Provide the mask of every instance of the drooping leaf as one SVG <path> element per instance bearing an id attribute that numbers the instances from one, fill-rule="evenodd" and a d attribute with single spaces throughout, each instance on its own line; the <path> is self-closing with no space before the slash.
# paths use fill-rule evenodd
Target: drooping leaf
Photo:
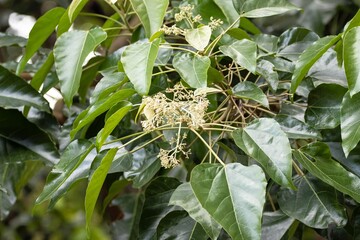
<path id="1" fill-rule="evenodd" d="M 207 86 L 207 73 L 211 63 L 209 57 L 197 55 L 198 54 L 184 53 L 180 52 L 174 56 L 173 62 L 173 66 L 184 80 L 190 87 L 195 88 L 203 88 Z"/>
<path id="2" fill-rule="evenodd" d="M 187 30 L 185 33 L 185 38 L 186 40 L 191 46 L 200 51 L 203 51 L 209 43 L 211 35 L 211 29 L 209 26 L 205 25 L 198 28 L 192 29 Z"/>
<path id="3" fill-rule="evenodd" d="M 319 131 L 303 122 L 291 116 L 282 114 L 280 114 L 275 117 L 275 119 L 280 125 L 282 130 L 287 134 L 288 138 L 297 139 L 312 139 L 310 138 L 320 139 L 321 135 Z"/>
<path id="4" fill-rule="evenodd" d="M 258 166 L 254 165 L 246 167 L 238 163 L 233 163 L 222 166 L 215 164 L 205 164 L 198 165 L 192 170 L 190 180 L 191 186 L 196 196 L 201 204 L 208 212 L 225 230 L 234 240 L 243 239 L 260 239 L 261 229 L 261 219 L 263 207 L 265 200 L 265 195 L 266 181 L 264 173 Z"/>
<path id="5" fill-rule="evenodd" d="M 343 58 L 345 71 L 348 83 L 351 97 L 352 96 L 360 91 L 360 68 L 359 66 L 360 62 L 360 58 L 358 54 L 360 50 L 360 27 L 355 27 L 348 31 L 343 40 Z"/>
<path id="6" fill-rule="evenodd" d="M 342 145 L 346 158 L 351 151 L 357 146 L 360 140 L 360 121 L 359 123 L 360 111 L 359 105 L 360 103 L 360 94 L 356 94 L 351 97 L 349 92 L 344 96 L 341 108 L 341 114 L 340 118 L 341 122 L 341 129 Z"/>
<path id="7" fill-rule="evenodd" d="M 307 48 L 306 49 L 300 56 L 296 64 L 294 73 L 292 77 L 291 84 L 291 88 L 289 92 L 294 93 L 301 82 L 315 62 L 332 46 L 341 38 L 341 34 L 337 36 L 328 36 L 321 38 Z"/>
<path id="8" fill-rule="evenodd" d="M 73 0 L 69 6 L 68 9 L 68 14 L 67 12 L 70 22 L 73 22 L 76 17 L 81 10 L 86 4 L 89 1 L 87 0 Z"/>
<path id="9" fill-rule="evenodd" d="M 67 32 L 57 39 L 54 48 L 54 52 L 56 71 L 60 81 L 60 87 L 66 104 L 69 108 L 71 106 L 73 97 L 76 93 L 80 85 L 80 81 L 82 72 L 82 66 L 86 58 L 100 43 L 106 39 L 106 33 L 102 29 L 97 27 L 87 31 L 73 31 Z"/>
<path id="10" fill-rule="evenodd" d="M 236 145 L 242 149 L 245 153 L 253 158 L 260 163 L 273 180 L 279 184 L 288 187 L 293 188 L 292 178 L 292 164 L 291 149 L 289 141 L 285 133 L 281 129 L 280 125 L 273 119 L 267 118 L 261 118 L 245 128 L 234 131 L 233 136 Z"/>
<path id="11" fill-rule="evenodd" d="M 236 63 L 245 68 L 251 72 L 255 73 L 256 69 L 256 68 L 257 47 L 256 43 L 247 39 L 242 39 L 244 40 L 240 40 L 236 41 L 230 45 L 228 45 L 220 46 L 220 51 L 234 60 Z"/>
<path id="12" fill-rule="evenodd" d="M 347 90 L 345 88 L 335 84 L 321 84 L 313 90 L 310 93 L 308 97 L 308 106 L 305 113 L 305 119 L 308 124 L 318 129 L 334 128 L 340 124 L 340 112 L 341 104 L 343 97 Z"/>
<path id="13" fill-rule="evenodd" d="M 319 142 L 314 142 L 294 152 L 295 157 L 302 165 L 305 168 L 313 175 L 317 177 L 326 183 L 332 186 L 341 192 L 350 195 L 353 199 L 360 203 L 360 194 L 358 190 L 360 186 L 360 178 L 348 171 L 340 164 L 331 158 L 331 154 L 329 148 L 325 143 Z"/>
<path id="14" fill-rule="evenodd" d="M 288 215 L 298 220 L 311 227 L 321 229 L 326 229 L 331 224 L 335 223 L 337 227 L 343 227 L 347 222 L 346 212 L 344 206 L 341 206 L 337 198 L 336 190 L 318 179 L 310 175 L 305 175 L 305 176 L 296 178 L 294 182 L 297 188 L 297 191 L 286 189 L 282 189 L 278 194 L 278 200 L 281 210 Z"/>
<path id="15" fill-rule="evenodd" d="M 152 239 L 156 234 L 156 230 L 158 225 L 162 218 L 166 216 L 170 212 L 177 209 L 176 207 L 167 205 L 173 192 L 180 184 L 180 183 L 176 178 L 160 177 L 153 180 L 147 188 L 145 192 L 145 201 L 139 225 L 140 226 L 139 233 L 139 239 Z"/>
<path id="16" fill-rule="evenodd" d="M 269 108 L 269 105 L 268 100 L 266 96 L 263 92 L 257 85 L 253 83 L 248 81 L 243 81 L 245 82 L 241 82 L 234 86 L 233 90 L 233 94 L 237 97 L 244 99 L 250 99 L 257 102 L 266 107 Z"/>
<path id="17" fill-rule="evenodd" d="M 18 144 L 41 156 L 52 164 L 55 164 L 58 160 L 58 153 L 56 148 L 54 144 L 46 133 L 41 130 L 34 124 L 28 121 L 18 110 L 7 109 L 0 108 L 0 136 L 10 141 Z"/>
<path id="18" fill-rule="evenodd" d="M 43 111 L 50 111 L 49 105 L 46 99 L 21 78 L 12 73 L 4 67 L 0 66 L 0 107 L 13 108 L 17 108 L 25 106 L 29 106 L 37 108 Z"/>
<path id="19" fill-rule="evenodd" d="M 118 149 L 117 148 L 113 148 L 108 151 L 102 160 L 100 166 L 96 169 L 91 178 L 89 182 L 88 186 L 86 190 L 85 202 L 86 222 L 87 230 L 89 230 L 93 213 L 97 199 L 99 195 L 102 186 L 105 180 L 107 174 L 111 166 L 113 160 L 115 156 Z"/>
<path id="20" fill-rule="evenodd" d="M 169 2 L 168 0 L 130 0 L 131 4 L 132 4 L 133 8 L 140 19 L 145 29 L 146 35 L 149 38 L 160 29 L 163 23 L 164 18 Z"/>
<path id="21" fill-rule="evenodd" d="M 233 0 L 215 0 L 213 1 L 217 4 L 224 14 L 225 15 L 228 22 L 228 23 L 232 24 L 234 22 L 239 18 L 239 14 L 236 10 L 234 6 Z"/>
<path id="22" fill-rule="evenodd" d="M 87 140 L 76 140 L 68 145 L 61 157 L 59 163 L 55 165 L 55 166 L 49 174 L 47 178 L 45 186 L 42 192 L 36 201 L 36 204 L 39 204 L 54 197 L 55 193 L 72 174 L 79 166 L 84 160 L 85 158 L 93 148 L 92 143 Z"/>
<path id="23" fill-rule="evenodd" d="M 108 110 L 114 105 L 126 99 L 134 94 L 134 90 L 130 89 L 122 89 L 111 95 L 107 98 L 104 98 L 96 102 L 92 105 L 91 105 L 78 116 L 75 120 L 73 124 L 73 129 L 70 133 L 71 138 L 73 138 L 77 132 L 85 126 L 90 123 L 98 116 Z"/>
<path id="24" fill-rule="evenodd" d="M 243 17 L 252 18 L 266 17 L 280 14 L 293 10 L 299 10 L 299 8 L 290 3 L 286 0 L 269 0 L 265 1 L 261 0 L 248 0 L 243 4 L 242 11 L 244 12 L 242 15 Z"/>
<path id="25" fill-rule="evenodd" d="M 190 183 L 184 183 L 178 187 L 174 192 L 168 204 L 177 205 L 181 207 L 188 212 L 191 218 L 192 218 L 201 225 L 207 234 L 211 239 L 217 239 L 220 233 L 221 227 L 211 216 L 201 205 L 194 193 L 191 187 Z"/>
<path id="26" fill-rule="evenodd" d="M 283 213 L 281 210 L 279 210 L 275 212 L 264 212 L 263 215 L 262 230 L 261 239 L 264 240 L 280 240 L 293 223 L 295 219 L 292 218 Z"/>
<path id="27" fill-rule="evenodd" d="M 122 54 L 121 61 L 126 74 L 134 86 L 135 90 L 142 95 L 147 95 L 150 88 L 153 68 L 158 53 L 159 47 L 160 39 L 157 39 L 152 42 L 137 42 L 128 46 Z"/>
<path id="28" fill-rule="evenodd" d="M 66 10 L 60 7 L 56 7 L 48 11 L 37 20 L 31 31 L 29 35 L 29 39 L 25 49 L 25 53 L 18 65 L 17 70 L 17 74 L 20 74 L 23 70 L 26 64 L 36 51 L 38 51 L 41 46 L 50 36 L 54 31 L 61 17 Z"/>

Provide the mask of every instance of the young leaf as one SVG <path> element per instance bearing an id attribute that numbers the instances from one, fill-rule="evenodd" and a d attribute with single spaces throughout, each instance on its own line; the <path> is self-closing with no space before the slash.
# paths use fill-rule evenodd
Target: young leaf
<path id="1" fill-rule="evenodd" d="M 145 29 L 146 35 L 149 38 L 161 28 L 167 8 L 169 4 L 169 0 L 130 0 L 131 4 L 132 4 L 133 8 L 140 19 Z"/>
<path id="2" fill-rule="evenodd" d="M 100 43 L 106 39 L 106 33 L 100 28 L 94 28 L 88 31 L 73 31 L 67 32 L 57 39 L 54 48 L 55 63 L 56 69 L 60 82 L 60 86 L 65 102 L 69 108 L 72 104 L 72 100 L 78 89 L 79 88 L 82 71 L 82 66 L 86 58 Z"/>
<path id="3" fill-rule="evenodd" d="M 245 82 L 241 82 L 234 86 L 233 90 L 233 95 L 240 98 L 253 100 L 259 103 L 268 108 L 269 108 L 269 105 L 268 100 L 266 96 L 263 92 L 257 85 L 253 83 L 248 81 L 243 81 Z"/>
<path id="4" fill-rule="evenodd" d="M 225 230 L 233 239 L 238 240 L 256 239 L 260 240 L 261 228 L 261 219 L 263 207 L 265 200 L 266 179 L 264 173 L 258 166 L 254 165 L 246 167 L 238 163 L 233 163 L 223 166 L 205 163 L 198 165 L 192 170 L 190 180 L 191 186 L 196 196 L 201 204 L 208 212 Z"/>
<path id="5" fill-rule="evenodd" d="M 89 0 L 73 0 L 68 8 L 68 15 L 70 22 L 72 22 L 74 21 L 76 17 L 84 6 L 85 6 L 88 1 Z"/>
<path id="6" fill-rule="evenodd" d="M 326 183 L 332 186 L 341 192 L 349 195 L 355 200 L 360 203 L 360 194 L 358 190 L 360 187 L 360 178 L 355 175 L 347 170 L 340 164 L 331 158 L 331 154 L 329 148 L 325 143 L 319 142 L 314 142 L 294 152 L 295 157 L 302 165 L 305 168 L 313 175 L 317 177 Z"/>
<path id="7" fill-rule="evenodd" d="M 319 58 L 332 46 L 341 38 L 341 34 L 336 36 L 328 36 L 321 38 L 307 48 L 306 49 L 300 56 L 295 66 L 295 70 L 291 80 L 291 87 L 290 92 L 294 94 L 296 90 L 299 85 L 310 69 Z"/>
<path id="8" fill-rule="evenodd" d="M 104 182 L 113 160 L 115 156 L 118 149 L 117 148 L 113 148 L 108 151 L 102 160 L 100 166 L 96 169 L 91 178 L 89 182 L 88 186 L 86 190 L 85 202 L 86 222 L 87 230 L 89 231 L 91 220 L 97 199 L 99 195 L 102 186 Z"/>
<path id="9" fill-rule="evenodd" d="M 201 225 L 207 234 L 211 239 L 217 239 L 221 231 L 221 227 L 211 216 L 201 205 L 194 193 L 191 187 L 190 183 L 184 183 L 178 187 L 173 193 L 168 204 L 177 205 L 181 207 L 188 212 L 191 218 L 192 218 Z"/>
<path id="10" fill-rule="evenodd" d="M 48 103 L 46 99 L 27 83 L 22 79 L 12 73 L 4 67 L 0 66 L 0 107 L 12 108 L 16 108 L 25 106 L 34 107 L 38 109 L 43 111 L 50 112 L 50 108 Z"/>
<path id="11" fill-rule="evenodd" d="M 292 177 L 292 164 L 291 149 L 289 141 L 285 133 L 281 129 L 280 125 L 273 119 L 267 118 L 262 118 L 245 128 L 234 131 L 233 136 L 236 145 L 242 149 L 245 153 L 253 158 L 260 163 L 273 180 L 279 184 L 287 187 L 294 188 L 291 177 Z"/>
<path id="12" fill-rule="evenodd" d="M 25 53 L 18 65 L 16 73 L 20 74 L 23 70 L 26 64 L 33 55 L 50 36 L 53 32 L 58 24 L 61 17 L 64 13 L 65 9 L 57 7 L 48 11 L 37 20 L 31 31 L 29 35 L 29 39 L 25 49 Z"/>
<path id="13" fill-rule="evenodd" d="M 343 42 L 343 56 L 345 72 L 347 79 L 351 96 L 352 96 L 360 91 L 360 58 L 359 54 L 360 48 L 360 27 L 355 27 L 348 31 L 348 32 L 345 36 Z"/>
<path id="14" fill-rule="evenodd" d="M 186 40 L 191 46 L 200 51 L 203 51 L 209 43 L 211 35 L 211 29 L 210 27 L 205 25 L 198 28 L 192 29 L 187 30 L 185 33 L 185 38 Z"/>
<path id="15" fill-rule="evenodd" d="M 313 228 L 326 229 L 331 223 L 335 223 L 337 227 L 343 227 L 347 222 L 347 218 L 345 208 L 339 204 L 337 197 L 336 190 L 318 179 L 310 175 L 305 175 L 305 176 L 297 178 L 294 182 L 297 188 L 297 191 L 282 188 L 278 194 L 278 200 L 281 210 L 289 216 L 294 218 Z"/>
<path id="16" fill-rule="evenodd" d="M 290 3 L 286 0 L 269 0 L 265 1 L 261 0 L 247 0 L 243 5 L 242 10 L 244 13 L 240 16 L 250 18 L 255 18 L 266 17 L 280 14 L 293 10 L 300 10 L 299 8 Z"/>
<path id="17" fill-rule="evenodd" d="M 153 67 L 158 54 L 160 39 L 157 39 L 152 42 L 137 42 L 128 46 L 122 54 L 121 59 L 122 64 L 126 74 L 134 86 L 135 90 L 142 95 L 147 95 L 150 89 Z"/>
<path id="18" fill-rule="evenodd" d="M 341 122 L 341 128 L 342 146 L 346 157 L 348 157 L 349 153 L 357 146 L 360 140 L 360 121 L 359 123 L 360 115 L 360 110 L 359 106 L 360 102 L 360 93 L 356 94 L 351 97 L 349 92 L 344 95 L 341 110 L 341 114 L 340 118 Z"/>
<path id="19" fill-rule="evenodd" d="M 203 88 L 207 86 L 207 75 L 208 71 L 211 62 L 208 56 L 201 56 L 196 54 L 186 53 L 180 52 L 174 56 L 173 61 L 173 66 L 184 80 L 190 87 L 195 88 Z"/>
<path id="20" fill-rule="evenodd" d="M 242 39 L 244 40 L 238 40 L 233 43 L 229 45 L 220 46 L 220 51 L 234 60 L 236 63 L 250 71 L 250 72 L 255 73 L 256 69 L 256 68 L 257 47 L 256 43 L 247 39 Z"/>

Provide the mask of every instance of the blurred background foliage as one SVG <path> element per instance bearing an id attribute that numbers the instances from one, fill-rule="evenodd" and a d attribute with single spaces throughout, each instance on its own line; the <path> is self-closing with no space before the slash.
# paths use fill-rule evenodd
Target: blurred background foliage
<path id="1" fill-rule="evenodd" d="M 86 182 L 80 182 L 48 213 L 47 206 L 42 205 L 33 210 L 35 200 L 42 190 L 49 168 L 42 168 L 39 172 L 35 174 L 23 189 L 9 216 L 0 225 L 0 240 L 25 239 L 86 239 L 85 218 L 83 202 Z M 360 0 L 289 0 L 304 11 L 279 16 L 259 19 L 254 22 L 265 33 L 277 35 L 292 26 L 302 26 L 310 29 L 322 36 L 341 32 L 345 23 L 353 17 L 360 5 Z M 16 31 L 21 30 L 25 31 L 24 38 L 31 27 L 30 22 L 38 18 L 48 10 L 57 6 L 67 7 L 71 0 L 55 0 L 51 1 L 39 0 L 0 0 L 0 31 L 22 35 Z M 111 220 L 120 216 L 108 216 L 109 220 L 102 219 L 99 215 L 95 217 L 98 226 L 92 229 L 92 239 L 112 239 L 107 234 Z M 103 0 L 90 1 L 85 8 L 87 12 L 103 14 L 110 16 L 112 11 Z M 0 47 L 0 64 L 19 54 L 12 54 L 12 51 L 17 52 L 22 50 L 17 47 L 4 49 Z M 86 16 L 77 19 L 77 28 L 85 28 L 88 23 L 94 24 L 99 19 Z M 47 43 L 47 47 L 51 47 L 53 43 L 51 39 Z M 128 194 L 130 201 L 134 200 L 132 194 Z M 176 6 L 176 1 L 171 2 Z M 9 20 L 14 20 L 17 24 Z"/>

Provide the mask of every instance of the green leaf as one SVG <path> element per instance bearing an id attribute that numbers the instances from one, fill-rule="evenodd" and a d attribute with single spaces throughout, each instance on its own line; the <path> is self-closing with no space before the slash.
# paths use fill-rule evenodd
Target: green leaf
<path id="1" fill-rule="evenodd" d="M 118 72 L 117 72 L 109 74 L 105 74 L 103 78 L 96 84 L 95 89 L 94 89 L 90 98 L 90 104 L 93 104 L 98 101 L 102 99 L 107 97 L 114 92 L 123 85 L 126 80 L 125 75 L 124 73 Z"/>
<path id="2" fill-rule="evenodd" d="M 345 27 L 344 31 L 344 35 L 345 35 L 349 32 L 348 31 L 356 27 L 360 26 L 360 10 L 358 10 L 354 17 L 351 19 Z"/>
<path id="3" fill-rule="evenodd" d="M 347 90 L 343 87 L 335 84 L 321 84 L 313 90 L 310 93 L 308 97 L 308 106 L 305 113 L 305 119 L 308 124 L 318 129 L 334 128 L 340 124 L 340 110 L 343 97 Z"/>
<path id="4" fill-rule="evenodd" d="M 196 54 L 180 52 L 174 56 L 173 61 L 173 65 L 184 81 L 189 84 L 190 87 L 195 88 L 203 88 L 207 86 L 207 75 L 211 62 L 208 56 L 201 56 Z"/>
<path id="5" fill-rule="evenodd" d="M 217 239 L 221 231 L 221 227 L 211 216 L 201 205 L 195 195 L 191 187 L 190 183 L 183 183 L 174 191 L 168 204 L 179 206 L 186 210 L 190 216 L 192 218 L 201 225 L 207 234 L 211 239 Z"/>
<path id="6" fill-rule="evenodd" d="M 211 35 L 211 29 L 209 26 L 205 25 L 198 28 L 185 30 L 187 31 L 185 33 L 185 38 L 188 43 L 197 50 L 202 51 L 204 50 L 209 43 Z"/>
<path id="7" fill-rule="evenodd" d="M 27 43 L 27 39 L 19 36 L 12 35 L 5 33 L 0 32 L 0 48 L 3 47 L 7 47 L 16 45 L 20 47 L 25 47 Z"/>
<path id="8" fill-rule="evenodd" d="M 19 77 L 15 75 L 5 68 L 0 65 L 0 107 L 12 108 L 16 108 L 25 106 L 34 107 L 44 111 L 50 112 L 49 104 L 45 98 L 29 85 L 29 84 Z"/>
<path id="9" fill-rule="evenodd" d="M 102 160 L 100 166 L 96 169 L 91 178 L 89 182 L 88 186 L 86 190 L 85 202 L 86 222 L 87 230 L 89 231 L 91 220 L 97 199 L 99 195 L 102 186 L 104 182 L 113 160 L 115 156 L 118 149 L 117 148 L 113 148 L 108 151 Z"/>
<path id="10" fill-rule="evenodd" d="M 293 10 L 300 10 L 299 8 L 290 3 L 286 0 L 269 0 L 265 1 L 261 0 L 247 0 L 243 5 L 242 10 L 243 14 L 241 15 L 242 17 L 253 18 L 266 17 L 280 14 Z"/>
<path id="11" fill-rule="evenodd" d="M 167 214 L 160 222 L 157 228 L 157 239 L 162 240 L 172 239 L 173 240 L 179 240 L 194 239 L 198 240 L 202 239 L 206 240 L 208 237 L 202 228 L 190 217 L 188 215 L 185 211 L 174 211 Z"/>
<path id="12" fill-rule="evenodd" d="M 279 210 L 275 212 L 263 212 L 262 232 L 261 234 L 262 240 L 280 240 L 293 223 L 295 219 L 291 218 L 283 213 L 281 210 Z"/>
<path id="13" fill-rule="evenodd" d="M 58 153 L 56 148 L 54 144 L 46 133 L 41 130 L 34 124 L 30 122 L 17 110 L 0 108 L 0 136 L 10 141 L 18 144 L 26 148 L 42 157 L 48 161 L 48 163 L 55 164 L 58 160 Z"/>
<path id="14" fill-rule="evenodd" d="M 233 163 L 222 166 L 215 164 L 205 164 L 198 165 L 192 170 L 190 180 L 191 186 L 196 196 L 201 204 L 208 212 L 225 230 L 234 240 L 243 239 L 260 239 L 261 229 L 261 219 L 263 207 L 265 200 L 265 195 L 266 181 L 264 173 L 258 166 L 254 165 L 246 167 L 238 163 Z"/>
<path id="15" fill-rule="evenodd" d="M 88 124 L 90 124 L 95 118 L 111 108 L 114 105 L 128 98 L 134 94 L 134 90 L 130 89 L 122 89 L 111 95 L 98 101 L 91 105 L 85 110 L 80 114 L 78 116 L 75 120 L 73 124 L 73 129 L 70 133 L 71 138 L 73 138 L 78 131 L 82 128 Z"/>
<path id="16" fill-rule="evenodd" d="M 337 36 L 328 36 L 321 38 L 307 48 L 306 49 L 300 56 L 295 66 L 295 70 L 291 80 L 291 87 L 290 92 L 294 94 L 296 90 L 299 85 L 310 69 L 319 58 L 332 46 L 341 38 L 341 34 Z"/>
<path id="17" fill-rule="evenodd" d="M 343 54 L 344 66 L 347 79 L 351 96 L 352 96 L 360 91 L 360 58 L 359 54 L 360 49 L 359 44 L 360 46 L 360 27 L 355 27 L 348 31 L 348 32 L 345 36 L 343 42 Z"/>
<path id="18" fill-rule="evenodd" d="M 239 18 L 239 14 L 236 10 L 234 5 L 233 0 L 214 0 L 214 1 L 222 11 L 226 17 L 227 20 L 230 24 L 234 22 Z"/>
<path id="19" fill-rule="evenodd" d="M 159 49 L 160 39 L 157 39 L 152 42 L 137 42 L 128 46 L 122 54 L 121 59 L 125 72 L 137 92 L 142 95 L 147 95 L 150 89 L 153 67 L 155 63 Z"/>
<path id="20" fill-rule="evenodd" d="M 132 4 L 133 8 L 140 19 L 145 29 L 146 35 L 149 38 L 160 29 L 163 23 L 164 18 L 169 2 L 168 0 L 130 0 L 131 4 Z"/>
<path id="21" fill-rule="evenodd" d="M 291 149 L 289 141 L 285 133 L 281 129 L 280 125 L 273 119 L 267 118 L 260 118 L 252 124 L 242 129 L 237 130 L 233 132 L 233 137 L 236 145 L 242 149 L 245 153 L 253 158 L 260 163 L 273 180 L 279 184 L 288 187 L 293 188 L 292 177 L 292 164 Z"/>
<path id="22" fill-rule="evenodd" d="M 297 139 L 321 139 L 321 135 L 319 131 L 303 122 L 291 116 L 287 115 L 279 114 L 281 115 L 277 115 L 274 119 L 280 124 L 282 130 L 287 134 L 288 138 Z"/>
<path id="23" fill-rule="evenodd" d="M 268 100 L 266 96 L 263 92 L 257 85 L 253 83 L 248 81 L 243 81 L 245 82 L 241 82 L 234 86 L 233 90 L 233 95 L 240 98 L 246 99 L 250 99 L 255 101 L 268 108 L 269 108 L 269 105 Z"/>
<path id="24" fill-rule="evenodd" d="M 55 66 L 60 82 L 60 87 L 66 104 L 69 108 L 72 103 L 73 96 L 75 95 L 79 88 L 82 71 L 82 66 L 86 58 L 100 43 L 106 39 L 106 33 L 100 28 L 94 28 L 88 31 L 73 31 L 67 32 L 57 39 L 54 48 Z"/>
<path id="25" fill-rule="evenodd" d="M 68 9 L 68 15 L 70 22 L 72 22 L 74 21 L 76 17 L 84 6 L 85 6 L 88 1 L 89 0 L 73 0 L 69 6 Z"/>
<path id="26" fill-rule="evenodd" d="M 25 49 L 25 53 L 18 65 L 17 70 L 17 74 L 19 74 L 23 71 L 26 64 L 29 60 L 34 54 L 50 36 L 54 31 L 59 22 L 60 18 L 65 13 L 65 9 L 57 7 L 48 11 L 37 20 L 31 31 L 29 35 L 29 39 Z"/>
<path id="27" fill-rule="evenodd" d="M 81 76 L 79 88 L 78 92 L 81 102 L 81 103 L 85 103 L 87 99 L 86 96 L 87 98 L 88 91 L 91 85 L 94 81 L 95 80 L 98 73 L 99 68 L 102 62 L 104 62 L 105 58 L 101 56 L 96 56 L 91 59 L 88 62 L 83 68 L 83 71 Z"/>
<path id="28" fill-rule="evenodd" d="M 256 69 L 256 68 L 257 46 L 255 42 L 246 39 L 240 40 L 236 41 L 230 45 L 228 45 L 220 46 L 220 51 L 227 56 L 228 56 L 233 59 L 236 63 L 250 71 L 250 72 L 255 73 Z"/>
<path id="29" fill-rule="evenodd" d="M 30 83 L 30 84 L 35 90 L 39 90 L 41 86 L 44 82 L 52 67 L 54 63 L 54 57 L 53 52 L 50 52 L 47 58 L 43 64 L 37 71 L 34 75 Z"/>
<path id="30" fill-rule="evenodd" d="M 93 148 L 93 146 L 91 142 L 87 140 L 75 140 L 67 146 L 62 155 L 58 164 L 55 165 L 55 166 L 49 174 L 47 178 L 45 186 L 42 192 L 36 201 L 36 204 L 39 204 L 54 197 L 57 191 L 79 166 L 83 162 L 85 158 Z"/>
<path id="31" fill-rule="evenodd" d="M 360 114 L 360 110 L 359 106 L 360 102 L 360 93 L 356 94 L 351 97 L 349 92 L 344 96 L 341 108 L 341 114 L 340 118 L 341 122 L 341 130 L 342 146 L 346 157 L 348 157 L 349 153 L 356 147 L 360 140 L 360 124 L 359 120 Z"/>
<path id="32" fill-rule="evenodd" d="M 145 201 L 139 225 L 140 226 L 139 233 L 139 239 L 152 239 L 156 234 L 156 230 L 158 225 L 162 218 L 166 216 L 170 212 L 176 209 L 174 206 L 169 206 L 168 203 L 173 192 L 180 184 L 180 183 L 176 178 L 160 177 L 155 179 L 154 179 L 146 189 L 145 194 Z"/>
<path id="33" fill-rule="evenodd" d="M 294 152 L 295 157 L 302 165 L 305 168 L 313 175 L 342 192 L 349 195 L 353 198 L 358 202 L 360 202 L 360 193 L 358 190 L 360 187 L 360 178 L 348 171 L 340 164 L 331 158 L 331 154 L 329 148 L 325 143 L 319 142 L 314 142 Z"/>
<path id="34" fill-rule="evenodd" d="M 346 225 L 347 221 L 347 215 L 344 206 L 341 206 L 337 198 L 336 190 L 318 179 L 310 175 L 306 175 L 302 177 L 297 177 L 294 181 L 297 188 L 297 191 L 282 188 L 278 194 L 278 202 L 282 211 L 289 216 L 294 218 L 313 228 L 326 229 L 330 224 L 335 223 L 337 227 L 342 227 Z"/>
<path id="35" fill-rule="evenodd" d="M 279 83 L 279 79 L 278 72 L 274 70 L 275 68 L 274 64 L 269 61 L 265 60 L 260 60 L 257 66 L 256 71 L 265 78 L 265 79 L 269 84 L 270 88 L 275 91 L 276 91 Z"/>

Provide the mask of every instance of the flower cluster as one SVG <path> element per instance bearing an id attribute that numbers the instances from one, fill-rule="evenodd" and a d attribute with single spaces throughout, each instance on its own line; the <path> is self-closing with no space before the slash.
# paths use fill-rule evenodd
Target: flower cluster
<path id="1" fill-rule="evenodd" d="M 175 146 L 170 150 L 160 149 L 158 156 L 161 162 L 161 165 L 165 168 L 171 168 L 176 166 L 180 164 L 180 157 L 183 156 L 186 158 L 189 158 L 190 150 L 185 151 L 186 145 L 184 142 L 187 136 L 185 132 L 182 136 L 179 132 L 177 135 L 177 140 L 173 139 L 170 143 Z"/>
<path id="2" fill-rule="evenodd" d="M 223 22 L 221 19 L 215 19 L 212 17 L 210 17 L 210 22 L 208 24 L 209 27 L 213 30 L 217 28 L 224 23 Z"/>

